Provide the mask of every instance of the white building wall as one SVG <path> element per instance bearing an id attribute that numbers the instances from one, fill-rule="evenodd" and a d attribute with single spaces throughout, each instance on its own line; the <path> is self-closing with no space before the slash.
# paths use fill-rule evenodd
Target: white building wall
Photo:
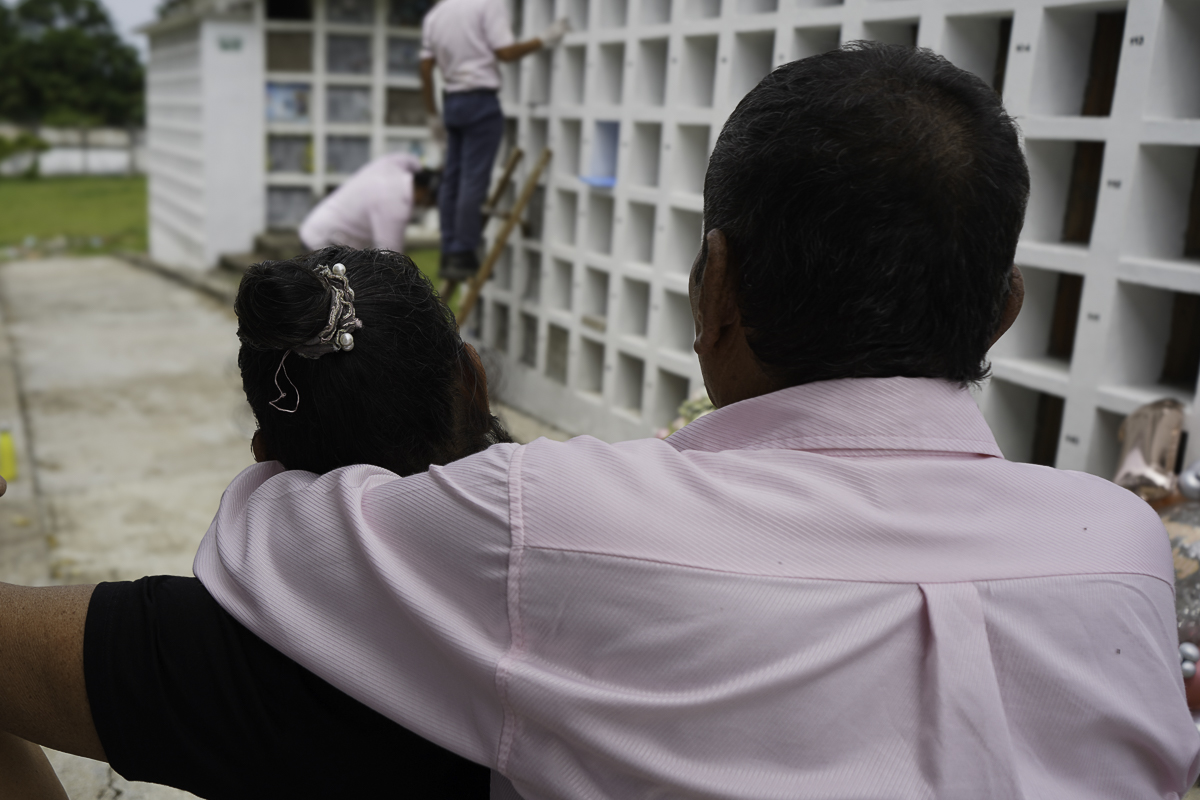
<path id="1" fill-rule="evenodd" d="M 264 171 L 264 54 L 261 22 L 252 16 L 245 19 L 205 21 L 202 28 L 203 89 L 203 153 L 205 173 L 203 267 L 213 266 L 223 253 L 251 251 L 255 234 L 262 232 L 265 216 Z"/>
<path id="2" fill-rule="evenodd" d="M 588 431 L 612 440 L 645 435 L 672 419 L 679 400 L 701 385 L 686 301 L 687 270 L 699 243 L 702 177 L 708 153 L 729 111 L 756 81 L 776 65 L 861 37 L 930 47 L 991 82 L 999 46 L 999 19 L 1012 19 L 1004 84 L 1005 103 L 1022 125 L 1030 158 L 1034 192 L 1017 260 L 1028 277 L 1027 310 L 992 355 L 994 377 L 980 392 L 980 403 L 1008 456 L 1029 458 L 1040 392 L 1065 399 L 1056 465 L 1111 476 L 1117 452 L 1116 424 L 1139 404 L 1169 395 L 1193 407 L 1194 386 L 1158 386 L 1174 292 L 1200 293 L 1200 263 L 1179 255 L 1200 134 L 1200 6 L 1192 0 L 1069 3 L 1018 0 L 515 0 L 528 37 L 557 15 L 570 16 L 576 29 L 553 54 L 538 54 L 507 70 L 503 97 L 511 137 L 528 153 L 518 177 L 526 175 L 542 146 L 551 145 L 555 154 L 533 236 L 514 234 L 469 331 L 497 362 L 500 395 L 570 431 Z M 1113 109 L 1108 117 L 1079 117 L 1095 12 L 1127 9 Z M 1076 141 L 1104 141 L 1104 163 L 1090 244 L 1061 243 L 1064 205 Z M 1085 276 L 1071 360 L 1046 357 L 1059 272 Z M 601 159 L 602 121 L 619 123 L 616 181 L 613 189 L 594 189 L 581 180 Z M 1195 435 L 1190 457 L 1200 455 Z"/>
<path id="3" fill-rule="evenodd" d="M 150 32 L 146 85 L 148 199 L 149 209 L 149 245 L 151 257 L 163 263 L 198 268 L 206 267 L 205 228 L 205 175 L 200 22 L 192 22 L 181 25 L 166 25 Z"/>

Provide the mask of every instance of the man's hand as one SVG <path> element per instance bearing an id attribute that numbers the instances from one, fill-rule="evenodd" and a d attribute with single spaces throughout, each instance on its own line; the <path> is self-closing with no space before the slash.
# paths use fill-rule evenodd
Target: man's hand
<path id="1" fill-rule="evenodd" d="M 558 45 L 566 33 L 570 32 L 571 28 L 569 20 L 565 17 L 561 17 L 549 25 L 538 37 L 541 41 L 544 48 L 552 48 Z"/>
<path id="2" fill-rule="evenodd" d="M 0 478 L 0 497 L 6 492 L 7 486 L 6 481 L 2 478 Z"/>
<path id="3" fill-rule="evenodd" d="M 440 146 L 445 147 L 447 140 L 447 132 L 440 114 L 435 113 L 427 114 L 427 122 L 432 139 Z"/>

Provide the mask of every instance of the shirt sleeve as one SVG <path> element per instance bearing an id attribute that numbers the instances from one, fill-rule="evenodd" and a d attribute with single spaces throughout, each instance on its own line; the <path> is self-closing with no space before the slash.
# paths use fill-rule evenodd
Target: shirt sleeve
<path id="1" fill-rule="evenodd" d="M 380 197 L 368 207 L 368 214 L 374 248 L 403 252 L 405 239 L 406 228 L 410 220 L 413 206 L 413 175 L 402 160 L 400 165 L 377 178 Z"/>
<path id="2" fill-rule="evenodd" d="M 518 445 L 497 445 L 482 453 L 405 479 L 373 466 L 351 466 L 324 475 L 284 470 L 276 461 L 255 465 L 239 475 L 225 492 L 218 512 L 197 553 L 194 573 L 223 608 L 260 638 L 348 695 L 430 741 L 472 761 L 494 768 L 505 714 L 497 693 L 497 667 L 511 642 L 506 581 L 510 554 L 508 469 L 520 450 Z"/>
<path id="3" fill-rule="evenodd" d="M 492 0 L 484 5 L 483 14 L 483 30 L 484 36 L 490 48 L 494 50 L 510 46 L 516 41 L 514 36 L 506 5 L 505 0 Z"/>
<path id="4" fill-rule="evenodd" d="M 84 669 L 91 714 L 110 764 L 126 779 L 143 780 L 184 789 L 211 800 L 276 797 L 384 797 L 394 795 L 405 781 L 424 787 L 431 796 L 485 799 L 489 795 L 490 772 L 423 739 L 340 692 L 253 635 L 218 606 L 195 578 L 158 576 L 125 583 L 102 583 L 96 587 L 89 605 L 84 635 Z"/>
<path id="5" fill-rule="evenodd" d="M 422 29 L 421 46 L 419 54 L 419 59 L 423 60 L 436 58 L 431 36 L 430 25 L 430 20 L 432 12 L 426 14 L 422 22 Z"/>

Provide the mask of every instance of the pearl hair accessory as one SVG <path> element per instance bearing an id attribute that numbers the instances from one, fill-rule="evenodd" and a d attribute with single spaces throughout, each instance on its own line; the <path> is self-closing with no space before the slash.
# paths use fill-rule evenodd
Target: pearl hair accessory
<path id="1" fill-rule="evenodd" d="M 355 296 L 346 276 L 346 267 L 339 262 L 331 266 L 319 265 L 314 270 L 314 274 L 331 293 L 331 305 L 327 324 L 315 337 L 285 352 L 275 373 L 275 384 L 281 395 L 268 404 L 284 413 L 296 413 L 300 404 L 299 392 L 288 376 L 285 364 L 288 355 L 294 352 L 302 357 L 316 360 L 326 353 L 353 350 L 355 346 L 353 332 L 363 327 L 361 320 L 357 318 L 353 304 Z M 285 408 L 279 404 L 290 392 L 296 395 L 295 405 L 291 408 Z M 288 385 L 286 389 L 279 384 L 280 372 Z"/>
<path id="2" fill-rule="evenodd" d="M 1179 645 L 1179 652 L 1181 660 L 1181 666 L 1183 677 L 1188 680 L 1196 675 L 1197 667 L 1197 661 L 1200 661 L 1200 647 L 1190 642 L 1185 642 Z"/>

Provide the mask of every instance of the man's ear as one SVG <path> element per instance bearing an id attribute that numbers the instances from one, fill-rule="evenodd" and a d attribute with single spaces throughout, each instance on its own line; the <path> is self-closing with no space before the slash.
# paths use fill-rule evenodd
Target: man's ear
<path id="1" fill-rule="evenodd" d="M 1013 265 L 1010 277 L 1010 285 L 1005 307 L 1002 313 L 1001 319 L 989 345 L 989 349 L 1010 328 L 1017 318 L 1022 307 L 1025 292 L 1024 288 L 1023 275 L 1017 266 Z"/>
<path id="2" fill-rule="evenodd" d="M 700 356 L 710 352 L 718 345 L 730 326 L 740 322 L 740 314 L 733 285 L 733 273 L 727 240 L 721 229 L 714 229 L 706 234 L 705 243 L 693 268 L 690 290 L 696 334 L 693 348 Z M 699 281 L 695 278 L 701 268 L 702 272 Z M 698 263 L 702 257 L 705 263 Z"/>

